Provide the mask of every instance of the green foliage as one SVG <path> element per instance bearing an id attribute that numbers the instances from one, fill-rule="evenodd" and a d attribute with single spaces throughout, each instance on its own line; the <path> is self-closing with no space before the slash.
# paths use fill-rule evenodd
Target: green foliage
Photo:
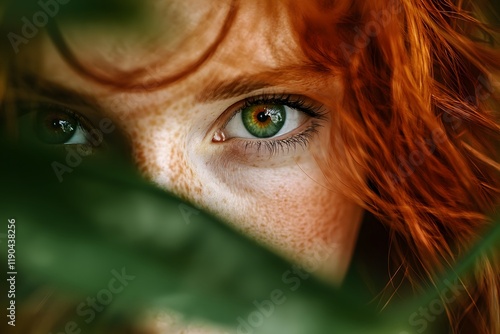
<path id="1" fill-rule="evenodd" d="M 126 0 L 66 0 L 62 1 L 38 0 L 0 0 L 0 5 L 3 10 L 4 14 L 2 21 L 3 26 L 16 27 L 21 23 L 21 18 L 24 16 L 31 19 L 34 14 L 41 11 L 47 12 L 46 7 L 54 10 L 55 14 L 47 13 L 59 21 L 76 21 L 82 23 L 95 23 L 96 20 L 113 24 L 119 23 L 124 26 L 137 18 L 144 8 L 140 1 Z"/>
<path id="2" fill-rule="evenodd" d="M 127 274 L 136 277 L 114 299 L 102 315 L 133 315 L 152 307 L 162 307 L 178 311 L 190 318 L 205 319 L 236 328 L 238 318 L 246 319 L 256 308 L 254 301 L 270 300 L 270 294 L 277 289 L 281 290 L 286 298 L 286 302 L 275 306 L 272 314 L 253 333 L 371 333 L 398 334 L 405 330 L 412 334 L 407 318 L 420 305 L 424 305 L 437 296 L 434 289 L 420 299 L 392 308 L 390 312 L 380 314 L 361 297 L 364 287 L 350 285 L 348 289 L 335 289 L 312 278 L 301 280 L 296 290 L 291 290 L 291 284 L 284 281 L 283 275 L 291 270 L 292 265 L 237 233 L 213 217 L 198 210 L 177 198 L 157 188 L 141 178 L 130 163 L 117 157 L 103 158 L 86 157 L 59 181 L 51 165 L 56 161 L 66 165 L 67 152 L 44 153 L 3 144 L 0 171 L 1 192 L 0 196 L 1 220 L 3 225 L 9 218 L 16 218 L 16 249 L 19 278 L 18 287 L 26 298 L 36 286 L 54 285 L 62 292 L 83 297 L 94 295 L 107 286 L 113 269 L 119 272 L 123 267 Z M 500 239 L 500 228 L 497 224 L 480 245 L 446 278 L 453 280 L 456 274 L 465 274 L 480 253 L 498 243 Z M 6 247 L 2 246 L 1 258 L 6 269 Z"/>

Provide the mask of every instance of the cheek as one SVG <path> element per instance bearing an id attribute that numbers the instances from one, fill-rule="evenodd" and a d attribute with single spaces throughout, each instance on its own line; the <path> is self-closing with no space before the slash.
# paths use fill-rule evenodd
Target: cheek
<path id="1" fill-rule="evenodd" d="M 136 142 L 134 152 L 139 168 L 147 178 L 161 187 L 173 193 L 183 199 L 198 204 L 202 191 L 202 181 L 195 173 L 187 158 L 188 145 L 185 139 L 185 135 L 181 129 L 177 131 L 171 132 L 158 132 L 153 135 L 147 136 L 142 141 Z"/>
<path id="2" fill-rule="evenodd" d="M 192 119 L 182 110 L 193 110 L 193 106 L 187 103 L 181 98 L 181 103 L 176 104 L 164 103 L 157 105 L 148 104 L 147 107 L 135 105 L 127 102 L 126 97 L 119 96 L 106 102 L 115 113 L 114 118 L 118 120 L 121 127 L 127 135 L 131 144 L 132 154 L 138 169 L 148 179 L 162 188 L 186 200 L 193 201 L 201 192 L 200 178 L 195 175 L 192 164 L 187 157 L 192 147 L 190 140 L 190 134 L 191 128 L 186 126 Z"/>
<path id="3" fill-rule="evenodd" d="M 235 228 L 288 259 L 335 283 L 341 281 L 347 269 L 355 242 L 363 210 L 337 192 L 330 190 L 319 167 L 311 155 L 307 154 L 301 158 L 301 164 L 295 163 L 275 166 L 253 167 L 226 162 L 223 168 L 217 168 L 222 163 L 216 163 L 206 172 L 211 173 L 203 187 L 204 196 L 199 200 L 208 208 L 224 218 Z"/>

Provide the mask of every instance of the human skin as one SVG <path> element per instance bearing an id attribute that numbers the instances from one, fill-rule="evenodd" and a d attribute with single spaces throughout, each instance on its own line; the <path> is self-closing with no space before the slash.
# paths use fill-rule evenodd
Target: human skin
<path id="1" fill-rule="evenodd" d="M 321 169 L 326 149 L 341 142 L 332 142 L 336 127 L 330 115 L 341 111 L 342 89 L 337 78 L 304 66 L 300 49 L 294 42 L 292 30 L 285 15 L 262 15 L 264 4 L 258 2 L 242 4 L 228 34 L 214 55 L 192 74 L 165 87 L 143 91 L 119 91 L 83 77 L 70 67 L 47 38 L 43 38 L 41 63 L 37 71 L 43 79 L 96 100 L 105 115 L 120 125 L 130 141 L 136 163 L 145 176 L 159 186 L 218 216 L 239 231 L 286 258 L 313 271 L 316 275 L 335 284 L 341 283 L 349 265 L 363 210 L 341 193 Z M 178 24 L 187 24 L 188 33 L 174 32 L 155 35 L 149 39 L 136 35 L 112 35 L 100 29 L 83 29 L 77 26 L 62 26 L 63 33 L 80 59 L 88 64 L 110 64 L 121 69 L 135 68 L 165 58 L 152 69 L 149 80 L 166 76 L 192 62 L 215 38 L 227 13 L 226 2 L 220 1 L 215 12 L 210 0 L 177 1 L 167 9 L 163 2 L 155 1 L 157 19 L 172 12 L 181 13 Z M 314 121 L 320 125 L 305 146 L 298 145 L 271 153 L 264 149 L 256 150 L 255 145 L 245 148 L 246 141 L 267 141 L 272 139 L 238 138 L 250 135 L 239 133 L 219 142 L 213 140 L 214 136 L 232 116 L 239 102 L 248 97 L 283 93 L 304 96 L 324 111 L 325 119 L 315 120 L 299 111 L 300 120 L 298 127 L 278 137 L 288 138 L 303 131 Z M 215 99 L 208 97 L 214 89 L 232 80 L 256 89 L 234 96 L 220 96 Z M 216 16 L 201 28 L 197 28 L 207 12 Z M 334 166 L 329 176 L 337 174 Z M 231 122 L 240 121 L 237 114 Z M 286 12 L 282 7 L 276 13 Z M 159 20 L 159 27 L 166 23 Z M 200 8 L 198 13 L 191 8 Z"/>

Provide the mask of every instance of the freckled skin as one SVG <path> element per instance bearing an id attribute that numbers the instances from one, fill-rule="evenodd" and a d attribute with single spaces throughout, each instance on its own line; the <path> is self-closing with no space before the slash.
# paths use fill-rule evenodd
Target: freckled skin
<path id="1" fill-rule="evenodd" d="M 232 104 L 244 97 L 201 104 L 196 98 L 215 78 L 226 79 L 259 73 L 280 65 L 296 65 L 298 51 L 285 18 L 273 18 L 273 24 L 280 23 L 280 29 L 274 29 L 270 38 L 268 28 L 270 19 L 259 14 L 258 8 L 243 5 L 230 33 L 213 58 L 192 75 L 163 89 L 144 93 L 116 93 L 76 75 L 61 59 L 48 42 L 44 47 L 45 57 L 43 71 L 45 77 L 97 97 L 113 117 L 120 119 L 120 123 L 130 138 L 137 164 L 144 175 L 162 187 L 219 216 L 242 232 L 285 257 L 302 265 L 313 264 L 319 269 L 314 274 L 338 284 L 345 274 L 350 261 L 362 213 L 362 209 L 333 189 L 325 179 L 310 149 L 299 148 L 272 156 L 250 150 L 245 152 L 237 149 L 231 140 L 214 144 L 211 139 L 215 131 L 210 132 L 218 117 Z M 312 91 L 318 95 L 331 96 L 331 90 L 317 78 L 311 77 L 309 86 L 279 83 L 280 91 L 307 94 Z M 325 145 L 336 125 L 325 123 L 311 139 L 309 146 Z M 276 50 L 283 50 L 283 54 L 276 54 Z M 254 26 L 248 22 L 260 22 Z"/>

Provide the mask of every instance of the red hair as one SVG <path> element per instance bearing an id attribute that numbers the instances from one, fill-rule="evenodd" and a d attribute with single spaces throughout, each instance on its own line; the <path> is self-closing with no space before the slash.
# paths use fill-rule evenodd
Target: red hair
<path id="1" fill-rule="evenodd" d="M 392 263 L 416 287 L 429 280 L 433 285 L 437 273 L 447 268 L 468 251 L 471 245 L 490 223 L 486 217 L 492 212 L 499 199 L 499 126 L 496 79 L 500 64 L 500 53 L 498 49 L 498 31 L 486 24 L 483 1 L 455 0 L 397 0 L 391 1 L 372 0 L 368 1 L 340 1 L 290 2 L 290 16 L 296 28 L 296 39 L 304 51 L 306 59 L 341 74 L 344 90 L 343 110 L 334 114 L 344 145 L 332 145 L 332 164 L 342 162 L 343 173 L 333 184 L 344 184 L 344 191 L 377 216 L 390 230 Z M 468 293 L 461 306 L 447 310 L 454 332 L 461 332 L 466 328 L 473 333 L 500 333 L 499 263 L 485 257 L 466 286 Z"/>

